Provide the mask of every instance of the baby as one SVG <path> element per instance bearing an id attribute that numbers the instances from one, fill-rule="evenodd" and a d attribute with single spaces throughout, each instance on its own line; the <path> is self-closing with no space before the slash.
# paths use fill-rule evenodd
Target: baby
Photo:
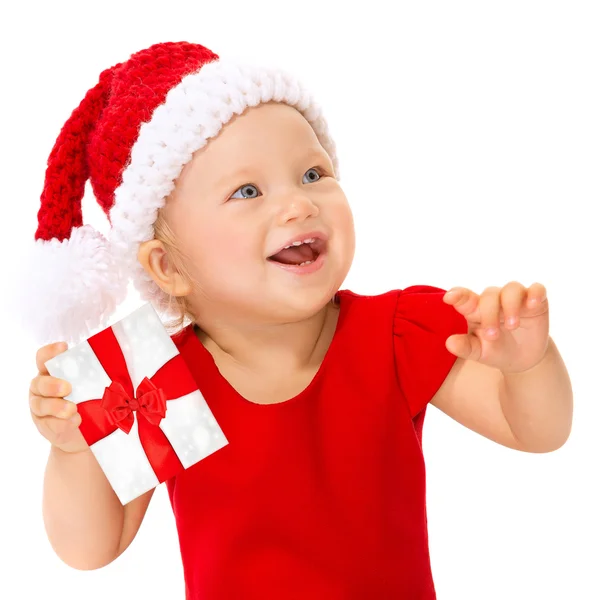
<path id="1" fill-rule="evenodd" d="M 339 181 L 335 147 L 315 100 L 290 76 L 276 71 L 228 63 L 198 44 L 162 43 L 132 55 L 129 60 L 105 71 L 63 128 L 50 157 L 40 211 L 33 276 L 55 294 L 29 293 L 36 302 L 34 327 L 44 344 L 57 338 L 75 343 L 106 322 L 125 295 L 129 277 L 145 300 L 176 318 L 171 335 L 230 444 L 166 483 L 179 532 L 187 598 L 312 599 L 436 598 L 429 558 L 421 433 L 427 405 L 433 404 L 463 425 L 504 446 L 527 452 L 550 452 L 562 446 L 570 434 L 573 396 L 569 376 L 549 332 L 548 300 L 542 284 L 526 287 L 515 281 L 477 294 L 465 288 L 442 289 L 420 285 L 369 297 L 341 289 L 352 262 L 355 245 L 352 213 Z M 34 423 L 51 444 L 44 491 L 44 520 L 54 550 L 67 564 L 79 569 L 97 569 L 116 559 L 134 539 L 153 494 L 153 490 L 122 507 L 79 431 L 80 418 L 74 404 L 64 399 L 70 392 L 70 383 L 50 377 L 43 364 L 68 346 L 64 342 L 42 346 L 37 355 L 38 374 L 30 384 L 30 405 Z M 82 222 L 81 199 L 87 178 L 112 225 L 110 241 Z"/>

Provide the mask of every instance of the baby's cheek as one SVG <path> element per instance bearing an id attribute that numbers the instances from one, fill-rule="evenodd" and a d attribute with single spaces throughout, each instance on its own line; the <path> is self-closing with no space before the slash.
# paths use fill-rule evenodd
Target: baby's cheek
<path id="1" fill-rule="evenodd" d="M 228 228 L 216 228 L 207 230 L 204 240 L 198 240 L 198 244 L 202 246 L 202 250 L 203 262 L 208 262 L 212 269 L 219 269 L 230 272 L 249 267 L 248 263 L 256 254 L 256 247 L 243 232 L 236 233 Z"/>
<path id="2" fill-rule="evenodd" d="M 249 253 L 244 249 L 243 245 L 240 241 L 232 240 L 225 244 L 222 244 L 219 248 L 220 262 L 225 265 L 235 266 L 247 261 Z"/>
<path id="3" fill-rule="evenodd" d="M 354 238 L 354 221 L 352 212 L 345 196 L 339 196 L 335 201 L 330 203 L 327 207 L 328 212 L 326 216 L 329 223 L 332 224 L 338 234 L 345 238 Z"/>

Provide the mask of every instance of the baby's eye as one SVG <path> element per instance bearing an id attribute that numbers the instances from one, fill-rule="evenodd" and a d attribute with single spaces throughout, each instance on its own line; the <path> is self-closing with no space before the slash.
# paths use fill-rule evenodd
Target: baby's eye
<path id="1" fill-rule="evenodd" d="M 318 171 L 314 168 L 311 168 L 304 174 L 303 179 L 303 183 L 311 183 L 319 180 L 321 176 Z"/>
<path id="2" fill-rule="evenodd" d="M 254 198 L 259 197 L 260 193 L 257 187 L 251 184 L 245 184 L 239 188 L 231 197 L 232 200 L 237 198 L 241 199 Z"/>

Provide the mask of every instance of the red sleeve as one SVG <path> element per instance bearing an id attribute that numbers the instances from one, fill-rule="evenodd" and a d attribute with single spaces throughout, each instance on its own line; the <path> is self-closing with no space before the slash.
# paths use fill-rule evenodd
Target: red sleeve
<path id="1" fill-rule="evenodd" d="M 445 348 L 446 339 L 451 335 L 467 332 L 467 320 L 452 307 L 443 302 L 445 290 L 429 286 L 411 286 L 399 292 L 394 319 L 394 348 L 397 374 L 400 387 L 407 402 L 413 419 L 423 410 L 441 386 L 457 358 Z"/>

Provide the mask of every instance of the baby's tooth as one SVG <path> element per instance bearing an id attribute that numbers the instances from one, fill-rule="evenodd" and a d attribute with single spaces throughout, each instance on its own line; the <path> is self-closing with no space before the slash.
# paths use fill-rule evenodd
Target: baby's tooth
<path id="1" fill-rule="evenodd" d="M 292 243 L 292 246 L 298 246 L 302 244 L 304 242 L 298 241 Z"/>

